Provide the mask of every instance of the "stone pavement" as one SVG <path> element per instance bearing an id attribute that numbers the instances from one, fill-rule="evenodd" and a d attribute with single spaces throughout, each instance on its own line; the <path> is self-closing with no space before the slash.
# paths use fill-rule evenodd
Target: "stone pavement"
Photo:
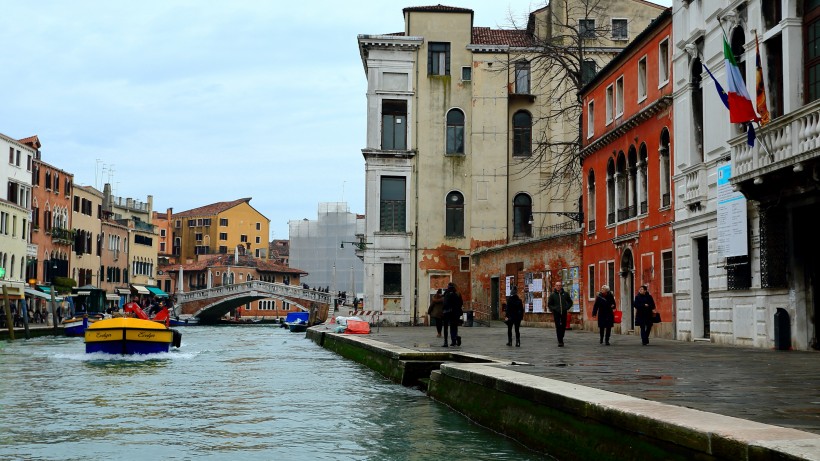
<path id="1" fill-rule="evenodd" d="M 433 327 L 372 327 L 370 339 L 416 350 L 456 353 L 460 351 L 487 356 L 520 365 L 517 371 L 646 399 L 820 434 L 820 353 L 803 351 L 780 351 L 724 346 L 703 342 L 685 342 L 652 338 L 649 346 L 642 346 L 638 335 L 613 335 L 610 346 L 600 346 L 598 333 L 575 330 L 567 331 L 563 348 L 558 348 L 554 328 L 521 327 L 521 348 L 506 346 L 506 325 L 495 321 L 492 326 L 461 327 L 462 346 L 444 349 Z"/>

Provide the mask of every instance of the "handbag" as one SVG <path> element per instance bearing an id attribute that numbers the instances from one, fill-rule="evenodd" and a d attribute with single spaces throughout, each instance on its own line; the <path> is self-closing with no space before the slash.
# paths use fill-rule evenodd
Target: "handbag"
<path id="1" fill-rule="evenodd" d="M 614 323 L 621 323 L 622 319 L 622 314 L 624 313 L 620 310 L 615 310 L 614 312 L 613 310 L 614 319 Z"/>
<path id="2" fill-rule="evenodd" d="M 660 313 L 656 312 L 653 317 L 653 323 L 662 323 Z"/>

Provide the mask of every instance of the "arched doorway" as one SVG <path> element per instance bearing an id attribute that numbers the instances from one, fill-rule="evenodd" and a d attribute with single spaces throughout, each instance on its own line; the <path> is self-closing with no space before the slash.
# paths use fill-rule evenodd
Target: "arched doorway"
<path id="1" fill-rule="evenodd" d="M 622 254 L 620 266 L 620 299 L 619 304 L 623 314 L 621 332 L 633 330 L 635 325 L 634 320 L 634 313 L 632 307 L 632 301 L 634 298 L 634 261 L 631 249 L 627 248 Z"/>

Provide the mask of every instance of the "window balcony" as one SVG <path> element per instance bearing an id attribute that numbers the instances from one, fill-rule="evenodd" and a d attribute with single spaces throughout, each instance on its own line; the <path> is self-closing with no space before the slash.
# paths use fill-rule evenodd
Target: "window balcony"
<path id="1" fill-rule="evenodd" d="M 74 240 L 74 231 L 67 229 L 56 227 L 52 227 L 50 230 L 51 238 L 54 243 L 63 244 L 71 244 Z"/>
<path id="2" fill-rule="evenodd" d="M 820 157 L 820 100 L 818 100 L 777 118 L 764 127 L 758 128 L 755 146 L 748 146 L 745 133 L 730 140 L 732 171 L 731 184 L 737 184 L 757 179 L 768 174 L 791 168 L 796 172 L 803 169 L 802 163 Z"/>

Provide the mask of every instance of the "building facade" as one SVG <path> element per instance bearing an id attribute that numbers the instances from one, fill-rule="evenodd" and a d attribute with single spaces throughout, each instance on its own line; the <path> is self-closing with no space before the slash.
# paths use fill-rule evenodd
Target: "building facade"
<path id="1" fill-rule="evenodd" d="M 195 260 L 200 255 L 225 254 L 233 254 L 238 246 L 242 246 L 246 253 L 260 259 L 268 259 L 268 240 L 270 220 L 260 213 L 249 204 L 251 198 L 244 198 L 228 202 L 219 202 L 172 215 L 174 232 L 172 253 L 179 258 L 180 264 Z"/>
<path id="2" fill-rule="evenodd" d="M 815 37 L 820 29 L 820 4 L 795 0 L 730 2 L 718 0 L 675 1 L 673 6 L 676 47 L 674 51 L 675 173 L 675 232 L 677 329 L 679 340 L 708 340 L 718 343 L 767 348 L 818 349 L 820 292 L 817 273 L 818 240 L 812 236 L 814 217 L 820 210 L 818 202 L 818 145 L 816 138 L 820 109 Z M 705 67 L 726 88 L 728 71 L 724 58 L 724 33 L 754 106 L 756 102 L 756 36 L 759 40 L 765 98 L 771 120 L 763 127 L 756 124 L 757 138 L 753 147 L 748 145 L 745 125 L 729 123 L 729 116 Z"/>
<path id="3" fill-rule="evenodd" d="M 579 215 L 580 179 L 568 178 L 555 194 L 542 193 L 544 178 L 553 174 L 547 155 L 535 155 L 540 139 L 570 140 L 578 134 L 578 121 L 566 116 L 549 117 L 553 102 L 539 94 L 549 91 L 535 83 L 560 88 L 565 83 L 544 74 L 536 62 L 538 41 L 563 33 L 554 21 L 571 2 L 556 1 L 530 15 L 527 29 L 501 30 L 473 26 L 473 10 L 443 6 L 404 8 L 405 28 L 400 34 L 358 36 L 359 47 L 368 83 L 366 147 L 362 151 L 366 164 L 366 247 L 362 253 L 365 269 L 365 304 L 383 312 L 386 322 L 417 323 L 426 310 L 432 293 L 454 281 L 465 298 L 495 302 L 506 274 L 486 272 L 472 266 L 471 253 L 480 249 L 510 245 L 516 246 L 560 232 L 579 232 L 578 224 L 565 218 Z M 612 34 L 590 48 L 589 63 L 592 70 L 609 60 L 663 9 L 647 2 L 624 0 L 610 3 L 599 17 L 563 25 L 574 30 L 594 23 L 612 24 Z M 496 285 L 475 283 L 478 278 L 496 281 Z M 567 99 L 577 95 L 567 91 Z M 551 266 L 550 271 L 566 269 Z"/>
<path id="4" fill-rule="evenodd" d="M 31 184 L 33 161 L 37 153 L 36 148 L 24 142 L 0 134 L 0 151 L 8 153 L 8 163 L 0 161 L 0 178 L 6 185 L 5 192 L 0 195 L 0 275 L 0 282 L 7 290 L 9 296 L 16 299 L 22 299 L 27 278 L 27 257 L 29 246 L 30 214 L 32 195 L 32 184 Z"/>
<path id="5" fill-rule="evenodd" d="M 99 288 L 102 276 L 100 270 L 100 255 L 102 239 L 102 211 L 103 193 L 90 186 L 75 185 L 73 189 L 71 222 L 74 235 L 73 248 L 70 260 L 71 276 L 76 282 L 78 287 L 91 285 Z"/>
<path id="6" fill-rule="evenodd" d="M 156 229 L 158 234 L 158 268 L 156 276 L 157 287 L 168 293 L 175 293 L 174 278 L 170 276 L 169 267 L 177 262 L 176 258 L 173 254 L 173 208 L 168 208 L 163 214 L 155 211 L 152 214 L 152 222 Z"/>
<path id="7" fill-rule="evenodd" d="M 32 162 L 32 198 L 31 241 L 36 250 L 36 257 L 31 264 L 31 268 L 36 268 L 36 276 L 32 270 L 31 278 L 36 279 L 38 284 L 55 283 L 55 277 L 71 278 L 70 259 L 74 237 L 71 222 L 73 195 L 73 175 L 41 160 L 38 152 Z"/>
<path id="8" fill-rule="evenodd" d="M 653 329 L 655 335 L 674 338 L 674 250 L 673 237 L 674 201 L 672 196 L 673 134 L 671 47 L 673 43 L 671 9 L 667 9 L 583 88 L 580 94 L 583 102 L 582 131 L 583 198 L 585 225 L 582 266 L 586 280 L 581 294 L 591 306 L 603 284 L 610 287 L 623 314 L 620 332 L 634 331 L 635 321 L 632 303 L 640 285 L 647 285 L 665 322 Z M 587 320 L 591 320 L 591 312 L 586 312 Z"/>

